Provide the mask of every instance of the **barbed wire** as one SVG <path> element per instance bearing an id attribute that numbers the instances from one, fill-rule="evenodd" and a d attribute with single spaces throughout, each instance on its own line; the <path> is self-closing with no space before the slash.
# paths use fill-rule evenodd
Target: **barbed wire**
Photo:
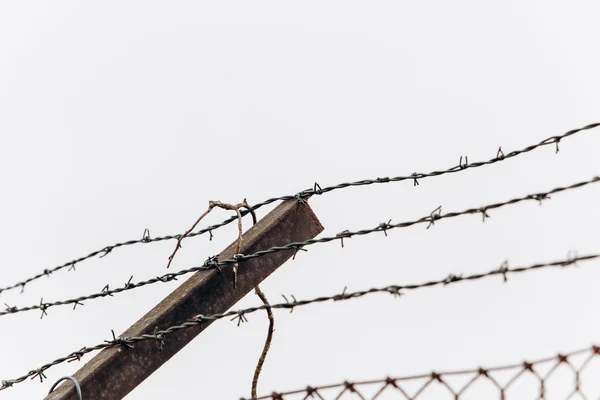
<path id="1" fill-rule="evenodd" d="M 471 208 L 461 211 L 441 214 L 441 206 L 437 208 L 427 216 L 415 220 L 393 224 L 391 220 L 380 224 L 373 228 L 354 231 L 345 230 L 334 236 L 312 239 L 301 242 L 293 242 L 280 246 L 276 246 L 250 254 L 236 254 L 232 259 L 218 260 L 216 256 L 210 257 L 200 266 L 196 266 L 143 281 L 132 283 L 132 277 L 121 287 L 111 289 L 107 283 L 100 292 L 65 300 L 50 302 L 44 302 L 42 298 L 38 304 L 22 307 L 6 305 L 5 311 L 0 311 L 0 316 L 35 310 L 41 310 L 41 319 L 47 314 L 47 310 L 53 306 L 73 305 L 73 310 L 84 301 L 109 296 L 126 291 L 157 283 L 164 283 L 176 280 L 180 276 L 199 271 L 215 269 L 220 270 L 222 266 L 241 263 L 246 260 L 257 258 L 281 251 L 295 251 L 294 255 L 305 247 L 321 243 L 326 243 L 339 240 L 344 247 L 343 240 L 357 236 L 362 236 L 382 231 L 387 237 L 387 231 L 427 223 L 427 229 L 433 226 L 436 221 L 472 214 L 481 214 L 483 221 L 490 217 L 487 211 L 527 201 L 542 201 L 550 199 L 550 195 L 582 187 L 593 183 L 600 182 L 600 177 L 595 177 L 589 180 L 576 183 L 568 186 L 555 188 L 549 191 L 532 194 L 502 202 L 490 204 L 476 208 Z"/>
<path id="2" fill-rule="evenodd" d="M 507 391 L 517 383 L 530 377 L 538 386 L 539 399 L 546 399 L 548 382 L 556 373 L 561 365 L 566 365 L 573 374 L 573 386 L 571 392 L 567 394 L 569 400 L 578 394 L 586 398 L 582 388 L 581 375 L 600 354 L 600 346 L 593 346 L 568 353 L 558 353 L 557 355 L 529 362 L 491 367 L 484 367 L 468 370 L 438 372 L 434 371 L 426 374 L 398 377 L 387 377 L 379 380 L 347 381 L 334 384 L 318 386 L 308 386 L 302 389 L 284 392 L 273 392 L 272 394 L 256 398 L 253 400 L 316 399 L 325 400 L 326 398 L 339 399 L 349 397 L 374 400 L 379 399 L 384 393 L 395 392 L 410 400 L 424 399 L 435 385 L 439 390 L 434 398 L 440 399 L 439 395 L 443 393 L 450 397 L 443 398 L 458 400 L 479 381 L 486 380 L 491 383 L 492 387 L 500 392 L 500 399 L 508 399 Z M 452 381 L 457 377 L 464 377 L 468 379 L 462 385 Z M 501 379 L 498 373 L 505 373 L 515 371 L 508 379 Z M 412 382 L 414 387 L 410 391 L 407 387 L 407 382 Z M 368 391 L 373 395 L 366 395 L 368 385 L 375 387 Z M 544 364 L 548 364 L 545 371 L 541 371 Z M 573 358 L 582 358 L 578 362 Z"/>
<path id="3" fill-rule="evenodd" d="M 303 190 L 295 194 L 273 197 L 262 202 L 256 204 L 249 210 L 241 211 L 242 217 L 262 207 L 277 201 L 282 201 L 296 199 L 302 201 L 314 195 L 320 195 L 344 188 L 405 181 L 413 181 L 413 186 L 418 186 L 421 179 L 449 174 L 493 164 L 527 153 L 544 146 L 555 144 L 557 154 L 559 150 L 558 144 L 561 140 L 582 132 L 599 127 L 600 123 L 593 123 L 580 128 L 571 130 L 561 135 L 548 137 L 540 142 L 505 154 L 500 146 L 495 157 L 486 161 L 469 163 L 465 156 L 465 164 L 462 160 L 463 156 L 460 157 L 459 165 L 443 170 L 438 170 L 427 173 L 413 173 L 407 176 L 388 177 L 363 180 L 338 184 L 322 188 L 316 181 L 314 187 L 310 189 Z M 76 265 L 97 256 L 103 258 L 117 248 L 133 245 L 152 243 L 168 240 L 179 240 L 183 234 L 168 235 L 152 238 L 149 230 L 145 229 L 141 239 L 135 239 L 116 243 L 91 252 L 88 254 L 52 268 L 45 269 L 39 273 L 22 281 L 0 288 L 0 293 L 20 287 L 22 293 L 27 284 L 65 268 L 69 270 L 75 270 Z M 237 217 L 231 217 L 221 222 L 188 234 L 187 237 L 193 237 L 209 233 L 211 241 L 213 236 L 212 232 L 237 220 Z"/>
<path id="4" fill-rule="evenodd" d="M 329 296 L 323 296 L 305 300 L 297 300 L 292 294 L 289 298 L 283 295 L 285 302 L 271 305 L 264 304 L 239 310 L 233 310 L 208 316 L 200 314 L 180 324 L 157 331 L 153 334 L 146 334 L 134 337 L 117 338 L 112 330 L 112 339 L 91 347 L 84 347 L 65 356 L 43 365 L 17 378 L 4 380 L 1 381 L 0 391 L 8 388 L 29 378 L 39 378 L 42 382 L 46 377 L 45 372 L 52 367 L 65 362 L 79 361 L 86 354 L 102 349 L 120 346 L 132 348 L 135 343 L 144 341 L 153 340 L 162 344 L 170 334 L 206 323 L 230 317 L 232 321 L 236 320 L 238 325 L 247 321 L 247 315 L 268 308 L 274 310 L 284 309 L 292 311 L 297 307 L 331 301 L 343 301 L 358 298 L 377 293 L 385 293 L 400 297 L 410 291 L 435 286 L 445 286 L 461 282 L 472 281 L 494 276 L 501 275 L 506 283 L 509 275 L 517 274 L 546 268 L 576 266 L 580 262 L 590 261 L 600 258 L 600 254 L 592 254 L 580 256 L 575 256 L 571 252 L 565 259 L 544 263 L 539 263 L 527 266 L 510 268 L 507 262 L 502 263 L 500 267 L 487 272 L 469 275 L 451 274 L 445 278 L 417 284 L 395 285 L 352 292 L 347 292 L 345 288 L 341 293 Z"/>

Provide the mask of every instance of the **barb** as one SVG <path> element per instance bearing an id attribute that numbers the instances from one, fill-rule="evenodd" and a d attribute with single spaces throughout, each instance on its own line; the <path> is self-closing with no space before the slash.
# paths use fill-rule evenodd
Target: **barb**
<path id="1" fill-rule="evenodd" d="M 313 195 L 320 195 L 345 188 L 371 185 L 382 183 L 402 182 L 406 180 L 413 181 L 414 187 L 419 185 L 418 179 L 422 179 L 460 172 L 465 170 L 493 164 L 525 154 L 544 146 L 555 144 L 558 151 L 558 141 L 585 131 L 599 127 L 600 123 L 594 123 L 577 129 L 571 130 L 561 135 L 549 137 L 536 144 L 505 154 L 499 150 L 495 157 L 486 161 L 473 162 L 466 165 L 460 165 L 444 170 L 438 170 L 427 173 L 412 173 L 412 175 L 362 180 L 338 184 L 323 188 L 319 184 L 315 183 L 314 187 L 294 194 L 271 198 L 256 204 L 250 210 L 241 212 L 242 216 L 277 201 L 296 199 L 303 201 Z M 151 243 L 169 240 L 179 240 L 182 235 L 177 234 L 151 238 L 146 229 L 142 238 L 117 243 L 107 246 L 83 256 L 37 274 L 20 282 L 0 288 L 0 293 L 17 288 L 24 289 L 25 285 L 51 273 L 65 268 L 74 269 L 76 264 L 97 256 L 105 256 L 114 249 L 126 246 Z M 195 237 L 208 232 L 212 240 L 213 232 L 219 228 L 237 220 L 237 216 L 229 218 L 218 224 L 207 227 L 195 232 L 191 232 L 185 237 Z"/>
<path id="2" fill-rule="evenodd" d="M 399 285 L 392 285 L 385 287 L 353 292 L 346 292 L 346 290 L 340 294 L 319 297 L 307 300 L 297 300 L 271 305 L 264 304 L 236 311 L 232 310 L 221 314 L 206 315 L 198 315 L 179 325 L 172 326 L 165 329 L 156 331 L 153 335 L 147 334 L 136 337 L 116 337 L 113 332 L 113 338 L 91 347 L 85 347 L 66 356 L 57 359 L 25 374 L 17 378 L 1 381 L 0 391 L 6 389 L 31 377 L 45 377 L 44 372 L 54 366 L 66 362 L 80 360 L 83 355 L 106 348 L 119 346 L 130 347 L 141 341 L 155 340 L 161 343 L 172 333 L 183 330 L 205 323 L 227 318 L 239 319 L 239 323 L 246 321 L 246 315 L 262 310 L 273 309 L 280 309 L 291 310 L 296 307 L 332 301 L 343 301 L 358 298 L 377 293 L 387 293 L 396 297 L 399 294 L 423 288 L 438 286 L 445 286 L 461 282 L 477 280 L 498 275 L 503 276 L 554 267 L 565 267 L 573 265 L 579 262 L 594 260 L 600 258 L 600 254 L 591 254 L 577 257 L 570 256 L 562 260 L 535 264 L 523 267 L 509 268 L 505 266 L 491 270 L 485 273 L 468 275 L 454 274 L 452 281 L 447 278 L 417 284 Z"/>
<path id="3" fill-rule="evenodd" d="M 334 384 L 318 386 L 311 386 L 301 389 L 283 392 L 277 392 L 257 398 L 253 400 L 281 400 L 300 394 L 302 399 L 313 398 L 315 394 L 320 399 L 324 400 L 325 392 L 330 393 L 330 398 L 341 399 L 347 393 L 355 393 L 362 399 L 368 399 L 359 390 L 371 386 L 378 390 L 370 389 L 374 394 L 368 398 L 372 400 L 379 398 L 385 392 L 399 392 L 407 399 L 426 399 L 425 389 L 433 385 L 437 386 L 443 392 L 452 394 L 454 399 L 459 399 L 480 380 L 487 380 L 491 382 L 491 386 L 500 392 L 500 398 L 505 399 L 507 390 L 519 380 L 532 376 L 537 380 L 540 399 L 546 398 L 547 388 L 547 382 L 555 376 L 559 366 L 566 365 L 574 375 L 573 388 L 569 395 L 569 399 L 578 394 L 586 398 L 580 383 L 582 372 L 588 369 L 592 360 L 600 356 L 600 346 L 596 345 L 564 354 L 559 353 L 553 356 L 529 362 L 525 361 L 520 363 L 485 368 L 481 367 L 469 370 L 451 371 L 438 372 L 434 371 L 424 374 L 374 380 L 355 381 L 351 382 L 346 381 Z M 462 386 L 452 382 L 452 377 L 463 376 L 469 378 Z M 406 382 L 413 382 L 412 387 L 417 383 L 415 393 L 409 396 Z M 509 372 L 513 372 L 507 382 L 501 385 L 500 371 L 505 375 Z M 541 374 L 542 365 L 549 371 Z M 581 359 L 577 363 L 576 357 Z"/>
<path id="4" fill-rule="evenodd" d="M 218 261 L 213 257 L 209 257 L 202 266 L 197 266 L 136 283 L 129 283 L 122 287 L 111 289 L 106 285 L 101 292 L 66 300 L 43 303 L 44 311 L 51 307 L 79 303 L 87 300 L 109 296 L 117 293 L 160 282 L 168 282 L 174 280 L 179 276 L 203 270 L 218 269 L 222 266 L 237 264 L 242 261 L 262 257 L 266 255 L 282 251 L 296 251 L 304 247 L 321 243 L 326 243 L 356 236 L 362 236 L 383 231 L 383 225 L 379 224 L 373 228 L 354 231 L 348 230 L 334 236 L 312 239 L 302 242 L 295 242 L 273 247 L 250 254 L 236 254 L 233 258 Z M 595 183 L 600 181 L 600 177 L 595 177 L 589 180 L 576 183 L 568 186 L 555 188 L 547 192 L 532 194 L 502 202 L 490 204 L 483 207 L 471 208 L 462 211 L 439 214 L 440 208 L 426 216 L 419 219 L 395 224 L 389 222 L 385 226 L 386 232 L 395 229 L 405 228 L 420 224 L 428 224 L 428 229 L 434 221 L 473 214 L 480 214 L 483 208 L 487 211 L 527 201 L 540 201 L 541 198 L 546 199 L 549 195 L 571 190 Z M 34 305 L 23 307 L 7 306 L 6 311 L 0 311 L 0 316 L 4 315 L 33 310 L 41 309 L 42 305 Z"/>

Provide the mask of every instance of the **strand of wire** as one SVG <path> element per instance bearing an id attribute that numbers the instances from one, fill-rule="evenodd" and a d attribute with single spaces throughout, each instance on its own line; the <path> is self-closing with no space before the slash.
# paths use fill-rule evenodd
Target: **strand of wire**
<path id="1" fill-rule="evenodd" d="M 419 179 L 424 179 L 449 174 L 493 164 L 530 152 L 541 147 L 555 144 L 556 152 L 560 151 L 558 145 L 561 140 L 582 132 L 599 127 L 600 123 L 593 123 L 580 128 L 571 130 L 561 135 L 548 137 L 540 142 L 505 154 L 500 147 L 495 158 L 489 160 L 469 163 L 465 156 L 465 162 L 460 158 L 459 165 L 443 170 L 438 170 L 427 173 L 414 173 L 410 175 L 361 180 L 337 184 L 323 188 L 315 182 L 314 187 L 292 194 L 271 198 L 256 204 L 249 210 L 241 211 L 242 216 L 274 202 L 295 199 L 302 201 L 314 195 L 320 195 L 345 188 L 406 181 L 413 181 L 415 186 L 419 185 Z M 141 238 L 116 243 L 91 252 L 88 254 L 52 268 L 46 269 L 39 273 L 22 281 L 0 288 L 0 293 L 20 287 L 23 292 L 25 285 L 46 276 L 50 277 L 52 273 L 66 268 L 74 270 L 76 265 L 96 256 L 104 257 L 117 248 L 138 244 L 159 242 L 167 240 L 179 240 L 183 234 L 166 235 L 152 238 L 147 228 Z M 212 232 L 237 220 L 237 217 L 230 217 L 222 222 L 190 233 L 185 237 L 193 237 L 209 233 L 212 240 Z"/>
<path id="2" fill-rule="evenodd" d="M 53 306 L 73 305 L 73 310 L 78 305 L 83 305 L 83 301 L 104 297 L 152 284 L 169 282 L 175 280 L 180 276 L 203 270 L 219 270 L 224 266 L 241 263 L 246 260 L 262 257 L 279 251 L 295 251 L 306 250 L 305 247 L 317 244 L 326 243 L 339 240 L 344 247 L 344 239 L 382 232 L 387 236 L 387 231 L 395 229 L 404 228 L 419 224 L 428 224 L 428 229 L 434 225 L 436 221 L 474 214 L 482 214 L 482 221 L 490 217 L 488 211 L 506 206 L 528 201 L 536 201 L 541 202 L 549 199 L 550 195 L 586 186 L 600 181 L 600 176 L 567 186 L 555 188 L 549 191 L 532 194 L 502 202 L 490 204 L 482 207 L 468 209 L 461 211 L 441 214 L 441 205 L 428 215 L 419 219 L 395 224 L 390 221 L 382 223 L 373 228 L 352 231 L 346 230 L 334 236 L 312 239 L 301 242 L 295 242 L 273 247 L 250 254 L 237 254 L 232 259 L 219 260 L 215 257 L 210 257 L 200 266 L 196 266 L 135 283 L 130 279 L 124 286 L 112 289 L 107 285 L 99 292 L 66 300 L 62 300 L 51 302 L 44 302 L 42 298 L 39 304 L 21 307 L 6 305 L 5 311 L 0 311 L 0 316 L 34 310 L 41 310 L 41 319 L 47 314 L 47 310 Z"/>
<path id="3" fill-rule="evenodd" d="M 86 354 L 107 348 L 120 346 L 130 348 L 137 342 L 152 340 L 159 342 L 159 347 L 168 336 L 178 331 L 188 329 L 201 324 L 231 317 L 232 321 L 237 320 L 238 325 L 247 321 L 247 315 L 255 312 L 269 309 L 274 310 L 289 310 L 293 312 L 294 308 L 312 304 L 322 303 L 332 301 L 343 301 L 358 298 L 377 293 L 385 293 L 400 297 L 409 291 L 436 286 L 445 286 L 461 282 L 472 281 L 500 275 L 507 283 L 508 276 L 526 272 L 556 267 L 562 268 L 579 265 L 578 263 L 594 260 L 600 258 L 600 253 L 580 256 L 567 255 L 567 259 L 512 268 L 505 262 L 498 268 L 482 273 L 468 275 L 452 274 L 443 279 L 416 284 L 400 285 L 395 285 L 352 292 L 347 292 L 345 288 L 340 294 L 318 297 L 306 300 L 297 300 L 292 294 L 289 298 L 283 295 L 285 302 L 269 305 L 264 304 L 239 310 L 233 310 L 222 313 L 210 315 L 198 315 L 179 325 L 172 326 L 162 330 L 158 330 L 155 334 L 146 334 L 134 337 L 116 337 L 112 331 L 113 338 L 91 347 L 84 347 L 65 356 L 43 365 L 17 378 L 5 380 L 1 382 L 0 390 L 4 390 L 29 378 L 39 378 L 42 382 L 46 377 L 45 372 L 52 367 L 65 362 L 79 361 Z"/>
<path id="4" fill-rule="evenodd" d="M 406 399 L 419 399 L 432 384 L 436 384 L 452 394 L 454 399 L 458 399 L 479 380 L 483 378 L 491 381 L 493 385 L 501 394 L 500 398 L 505 399 L 507 390 L 528 372 L 538 380 L 540 391 L 540 399 L 546 398 L 546 383 L 555 373 L 560 365 L 568 365 L 574 374 L 574 386 L 570 396 L 577 394 L 582 394 L 580 375 L 590 364 L 592 360 L 600 355 L 600 346 L 595 345 L 568 353 L 559 353 L 553 356 L 533 361 L 485 368 L 483 367 L 467 370 L 437 372 L 435 371 L 425 374 L 397 377 L 387 377 L 383 379 L 356 381 L 351 382 L 347 381 L 329 385 L 313 386 L 291 391 L 275 392 L 252 400 L 282 400 L 286 397 L 301 394 L 303 399 L 314 398 L 325 400 L 323 392 L 331 391 L 337 400 L 346 394 L 352 394 L 364 400 L 368 399 L 359 389 L 366 386 L 377 385 L 380 386 L 369 399 L 374 400 L 378 398 L 386 391 L 398 391 L 404 395 Z M 458 388 L 450 384 L 449 377 L 466 376 L 472 378 Z M 514 370 L 514 374 L 503 385 L 493 374 L 500 371 L 504 372 Z M 409 391 L 404 384 L 410 381 L 421 381 L 419 385 L 411 396 Z M 552 363 L 548 371 L 542 373 L 538 370 L 541 365 Z M 573 361 L 574 357 L 586 356 L 578 367 Z M 333 392 L 332 389 L 342 390 Z"/>

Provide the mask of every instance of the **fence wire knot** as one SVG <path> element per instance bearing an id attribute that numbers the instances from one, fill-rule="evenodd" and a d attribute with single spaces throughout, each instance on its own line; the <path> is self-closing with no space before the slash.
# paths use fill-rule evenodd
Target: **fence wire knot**
<path id="1" fill-rule="evenodd" d="M 509 267 L 508 260 L 505 260 L 500 266 L 498 270 L 499 273 L 503 275 L 503 279 L 506 283 L 508 279 L 507 274 L 509 271 Z"/>
<path id="2" fill-rule="evenodd" d="M 113 249 L 113 247 L 112 247 L 108 246 L 110 247 L 105 247 L 102 251 L 105 253 L 101 255 L 100 254 L 99 258 L 103 258 L 107 256 Z"/>
<path id="3" fill-rule="evenodd" d="M 441 213 L 442 207 L 441 205 L 438 207 L 430 213 L 430 215 L 427 220 L 429 221 L 429 226 L 428 224 L 427 229 L 434 225 L 436 219 L 440 219 L 441 217 Z"/>
<path id="4" fill-rule="evenodd" d="M 73 310 L 75 310 L 77 305 L 79 305 L 84 306 L 84 305 L 81 301 L 77 300 L 74 301 Z"/>
<path id="5" fill-rule="evenodd" d="M 35 374 L 33 375 L 31 379 L 36 379 L 34 378 L 38 377 L 40 378 L 40 382 L 43 382 L 43 379 L 47 379 L 46 375 L 44 373 L 44 368 L 39 368 L 35 370 Z"/>
<path id="6" fill-rule="evenodd" d="M 232 260 L 234 260 L 237 264 L 237 262 L 242 261 L 245 259 L 245 255 L 243 254 L 235 254 L 232 256 Z"/>
<path id="7" fill-rule="evenodd" d="M 200 323 L 204 322 L 208 319 L 207 318 L 206 316 L 202 314 L 199 314 L 195 316 L 190 320 L 196 321 L 194 322 Z"/>
<path id="8" fill-rule="evenodd" d="M 287 304 L 283 305 L 282 304 L 283 308 L 288 308 L 290 309 L 290 313 L 292 313 L 295 306 L 296 306 L 297 300 L 294 295 L 290 295 L 293 301 L 291 303 L 286 296 L 282 294 L 282 296 Z"/>
<path id="9" fill-rule="evenodd" d="M 9 313 L 13 313 L 17 312 L 18 308 L 19 307 L 13 306 L 9 306 L 9 305 L 5 303 L 6 309 L 5 307 L 5 311 Z"/>
<path id="10" fill-rule="evenodd" d="M 217 269 L 220 273 L 222 273 L 222 269 L 220 267 L 218 260 L 218 255 L 213 255 L 215 256 L 209 256 L 205 261 L 203 265 L 204 267 Z"/>
<path id="11" fill-rule="evenodd" d="M 173 273 L 168 273 L 164 275 L 155 278 L 164 283 L 171 281 L 176 280 L 177 280 L 177 275 Z"/>
<path id="12" fill-rule="evenodd" d="M 130 348 L 133 348 L 133 346 L 130 341 L 131 340 L 120 338 L 122 337 L 116 337 L 114 330 L 111 330 L 112 335 L 113 339 L 112 341 L 107 341 L 105 340 L 106 343 L 113 345 L 118 345 Z"/>
<path id="13" fill-rule="evenodd" d="M 491 218 L 489 214 L 487 212 L 487 208 L 485 207 L 483 207 L 478 210 L 481 212 L 482 216 L 482 222 L 485 222 L 486 220 L 486 218 Z"/>
<path id="14" fill-rule="evenodd" d="M 76 361 L 80 361 L 82 357 L 85 353 L 87 349 L 88 348 L 84 347 L 78 351 L 72 353 L 67 357 L 71 358 L 68 362 Z"/>
<path id="15" fill-rule="evenodd" d="M 540 206 L 542 205 L 542 201 L 545 200 L 549 200 L 550 198 L 548 194 L 544 193 L 539 193 L 541 194 L 536 194 L 529 196 L 531 198 L 538 201 Z"/>
<path id="16" fill-rule="evenodd" d="M 386 385 L 390 385 L 394 387 L 394 388 L 398 388 L 397 383 L 396 385 L 396 380 L 390 377 L 387 377 L 385 380 Z"/>
<path id="17" fill-rule="evenodd" d="M 386 237 L 387 237 L 387 232 L 386 230 L 391 228 L 391 218 L 387 223 L 385 222 L 379 224 L 379 229 L 383 231 Z"/>
<path id="18" fill-rule="evenodd" d="M 417 179 L 417 178 L 421 175 L 415 172 L 411 174 L 411 177 L 413 177 L 413 188 L 414 186 L 418 186 L 420 185 Z"/>
<path id="19" fill-rule="evenodd" d="M 347 287 L 344 287 L 344 288 L 341 294 L 334 296 L 333 297 L 333 301 L 339 301 L 348 299 L 352 297 L 352 296 L 348 294 L 348 296 L 346 293 Z"/>
<path id="20" fill-rule="evenodd" d="M 310 386 L 307 386 L 305 390 L 307 394 L 307 396 L 314 397 L 314 394 L 318 393 L 316 392 L 318 391 L 314 388 Z"/>
<path id="21" fill-rule="evenodd" d="M 165 340 L 164 342 L 164 337 L 163 333 L 162 333 L 155 331 L 156 332 L 152 337 L 155 341 L 159 342 L 159 350 L 162 351 L 164 346 Z"/>
<path id="22" fill-rule="evenodd" d="M 503 152 L 501 147 L 499 147 L 497 153 L 496 158 L 500 160 L 502 160 L 506 157 L 505 156 Z"/>
<path id="23" fill-rule="evenodd" d="M 101 293 L 104 293 L 109 296 L 113 296 L 113 295 L 110 290 L 109 285 L 110 284 L 106 284 L 101 291 Z"/>
<path id="24" fill-rule="evenodd" d="M 341 232 L 337 234 L 336 233 L 336 237 L 340 238 L 341 243 L 341 247 L 344 248 L 344 238 L 351 238 L 352 236 L 351 232 L 349 230 L 345 230 Z"/>
<path id="25" fill-rule="evenodd" d="M 567 355 L 559 354 L 558 353 L 557 358 L 558 362 L 561 363 L 567 363 L 569 362 L 568 357 Z"/>
<path id="26" fill-rule="evenodd" d="M 39 309 L 42 311 L 40 319 L 42 319 L 44 315 L 47 315 L 47 311 L 46 311 L 50 306 L 50 304 L 49 303 L 45 303 L 43 302 L 43 298 L 40 299 L 39 308 Z"/>
<path id="27" fill-rule="evenodd" d="M 299 203 L 306 204 L 308 203 L 306 199 L 303 197 L 307 197 L 308 195 L 307 191 L 305 190 L 302 191 L 297 193 L 296 192 L 295 198 Z"/>
<path id="28" fill-rule="evenodd" d="M 146 228 L 143 233 L 142 241 L 143 243 L 147 243 L 151 241 L 150 233 L 149 229 Z"/>
<path id="29" fill-rule="evenodd" d="M 465 161 L 463 165 L 463 156 L 460 156 L 459 164 L 459 168 L 462 169 L 466 169 L 468 166 L 468 157 L 466 156 L 464 156 Z"/>
<path id="30" fill-rule="evenodd" d="M 320 185 L 316 182 L 314 183 L 313 192 L 314 194 L 319 195 L 323 194 L 323 191 Z"/>
<path id="31" fill-rule="evenodd" d="M 233 317 L 230 321 L 231 321 L 237 320 L 237 324 L 238 328 L 242 323 L 248 322 L 248 320 L 246 316 L 245 315 L 245 311 L 243 310 L 239 311 L 238 311 L 237 315 Z"/>
<path id="32" fill-rule="evenodd" d="M 295 250 L 293 255 L 292 260 L 295 260 L 296 256 L 298 252 L 298 251 L 302 251 L 307 252 L 308 250 L 304 248 L 304 247 L 300 245 L 295 245 L 297 246 L 293 246 L 294 250 Z"/>
<path id="33" fill-rule="evenodd" d="M 572 265 L 576 267 L 578 267 L 577 261 L 578 257 L 578 252 L 575 250 L 569 250 L 567 254 L 567 259 L 563 264 L 564 268 L 565 267 Z"/>
<path id="34" fill-rule="evenodd" d="M 128 281 L 124 284 L 124 288 L 125 290 L 129 289 L 134 285 L 131 282 L 133 278 L 133 275 L 131 275 Z"/>
<path id="35" fill-rule="evenodd" d="M 450 283 L 462 280 L 462 275 L 459 275 L 451 274 L 443 281 L 444 283 L 444 285 L 450 284 Z"/>

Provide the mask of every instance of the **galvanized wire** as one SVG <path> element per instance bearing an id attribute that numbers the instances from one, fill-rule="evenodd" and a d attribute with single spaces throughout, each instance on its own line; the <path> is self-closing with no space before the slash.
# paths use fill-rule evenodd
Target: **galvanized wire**
<path id="1" fill-rule="evenodd" d="M 298 300 L 293 296 L 288 297 L 284 296 L 285 302 L 271 305 L 264 304 L 239 310 L 233 310 L 222 313 L 210 315 L 197 315 L 183 323 L 149 334 L 133 337 L 116 337 L 113 331 L 111 339 L 91 347 L 85 347 L 66 356 L 57 359 L 27 373 L 17 378 L 4 380 L 1 383 L 0 390 L 6 389 L 29 378 L 38 378 L 42 381 L 46 378 L 45 371 L 56 365 L 66 362 L 78 361 L 86 354 L 107 348 L 122 346 L 125 351 L 133 347 L 136 342 L 151 340 L 161 343 L 175 332 L 218 320 L 231 317 L 231 320 L 236 320 L 238 324 L 247 321 L 247 315 L 262 310 L 271 309 L 275 310 L 284 309 L 292 311 L 297 307 L 331 301 L 343 301 L 357 298 L 377 293 L 385 293 L 400 297 L 410 291 L 433 286 L 445 286 L 461 282 L 470 281 L 501 275 L 505 283 L 508 276 L 531 271 L 555 267 L 561 268 L 580 265 L 576 263 L 594 260 L 600 258 L 600 253 L 581 256 L 568 255 L 565 259 L 551 262 L 539 263 L 528 266 L 510 268 L 506 262 L 499 267 L 484 273 L 467 275 L 457 274 L 451 274 L 445 278 L 417 284 L 399 285 L 392 285 L 384 287 L 352 292 L 347 292 L 345 288 L 341 293 L 329 296 L 324 296 L 306 300 Z"/>
<path id="2" fill-rule="evenodd" d="M 58 385 L 59 384 L 64 381 L 67 380 L 71 381 L 73 383 L 75 391 L 77 396 L 77 400 L 83 400 L 81 389 L 79 382 L 74 378 L 71 376 L 66 376 L 61 378 L 52 385 L 48 394 L 51 394 Z"/>
<path id="3" fill-rule="evenodd" d="M 495 158 L 489 160 L 469 163 L 460 159 L 459 165 L 443 170 L 438 170 L 427 173 L 412 173 L 411 175 L 361 180 L 352 182 L 342 183 L 322 188 L 319 184 L 315 183 L 313 188 L 303 190 L 298 193 L 271 198 L 256 204 L 252 207 L 253 211 L 277 201 L 294 199 L 303 200 L 314 195 L 320 195 L 344 188 L 413 180 L 415 187 L 421 179 L 449 174 L 493 164 L 530 152 L 538 148 L 554 144 L 558 153 L 558 145 L 561 140 L 581 132 L 599 127 L 600 123 L 594 123 L 577 129 L 571 130 L 563 134 L 547 138 L 536 144 L 528 146 L 522 149 L 513 151 L 505 154 L 500 147 Z M 88 254 L 52 268 L 45 269 L 41 272 L 31 277 L 19 282 L 0 288 L 0 293 L 17 288 L 23 291 L 26 285 L 45 276 L 49 276 L 54 272 L 67 268 L 71 270 L 84 261 L 97 256 L 104 257 L 117 248 L 126 246 L 151 243 L 169 240 L 178 240 L 182 234 L 169 235 L 152 238 L 147 228 L 140 239 L 134 239 L 109 245 Z M 222 222 L 189 234 L 187 237 L 193 237 L 208 233 L 212 236 L 212 232 L 223 226 L 237 220 L 237 217 L 230 217 Z M 247 215 L 250 211 L 245 210 L 241 212 L 242 216 Z"/>
<path id="4" fill-rule="evenodd" d="M 293 391 L 277 392 L 253 399 L 258 400 L 333 399 L 355 399 L 370 400 L 383 399 L 384 395 L 393 394 L 395 398 L 414 400 L 420 399 L 455 400 L 463 398 L 476 390 L 476 384 L 482 381 L 488 381 L 487 398 L 510 399 L 523 399 L 515 388 L 518 384 L 534 383 L 538 390 L 537 399 L 547 399 L 549 394 L 549 382 L 556 383 L 559 368 L 564 365 L 572 373 L 572 383 L 566 398 L 571 399 L 578 395 L 584 399 L 591 398 L 588 391 L 584 390 L 582 377 L 583 371 L 592 370 L 592 361 L 600 359 L 600 346 L 595 345 L 590 347 L 568 353 L 560 353 L 554 356 L 529 362 L 491 367 L 484 367 L 468 370 L 438 372 L 434 371 L 426 374 L 397 377 L 387 377 L 379 380 L 347 381 L 329 385 L 311 386 Z M 590 378 L 591 383 L 599 384 L 597 379 Z M 596 362 L 596 375 L 600 366 L 600 362 Z M 467 383 L 456 382 L 461 379 Z"/>
<path id="5" fill-rule="evenodd" d="M 502 202 L 490 204 L 476 208 L 471 208 L 461 211 L 442 214 L 440 206 L 427 216 L 412 221 L 396 223 L 387 222 L 381 223 L 373 228 L 354 231 L 346 230 L 334 236 L 312 239 L 301 242 L 295 242 L 273 247 L 250 254 L 237 254 L 232 259 L 218 260 L 214 257 L 209 257 L 204 264 L 135 283 L 131 282 L 132 278 L 121 287 L 110 289 L 108 284 L 99 292 L 70 299 L 51 302 L 44 302 L 42 298 L 38 304 L 23 307 L 11 306 L 7 304 L 5 310 L 0 312 L 0 316 L 34 310 L 41 310 L 41 319 L 47 314 L 47 310 L 53 306 L 73 305 L 73 309 L 84 301 L 113 295 L 122 292 L 148 285 L 173 281 L 179 276 L 202 270 L 220 269 L 220 267 L 238 263 L 251 259 L 282 251 L 299 251 L 311 245 L 339 240 L 343 248 L 344 239 L 381 232 L 387 235 L 387 231 L 427 223 L 429 229 L 437 221 L 472 214 L 481 214 L 484 221 L 489 216 L 488 211 L 506 206 L 527 201 L 541 201 L 548 200 L 550 195 L 582 187 L 593 183 L 600 182 L 600 177 L 595 177 L 589 180 L 576 183 L 568 186 L 555 188 L 549 191 L 532 194 Z"/>

